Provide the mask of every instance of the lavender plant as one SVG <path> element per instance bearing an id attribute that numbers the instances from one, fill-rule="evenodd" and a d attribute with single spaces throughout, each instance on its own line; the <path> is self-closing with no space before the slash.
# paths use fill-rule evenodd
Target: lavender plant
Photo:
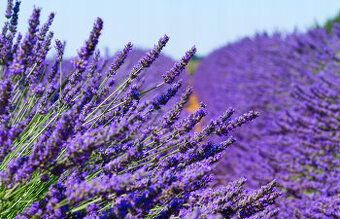
<path id="1" fill-rule="evenodd" d="M 220 215 L 227 218 L 245 218 L 270 216 L 277 212 L 270 208 L 279 194 L 276 190 L 274 181 L 254 191 L 243 188 L 244 178 L 231 182 L 227 185 L 212 189 L 210 185 L 214 180 L 211 166 L 220 159 L 222 152 L 235 141 L 230 133 L 236 128 L 259 116 L 256 112 L 251 111 L 232 120 L 233 110 L 229 110 L 217 119 L 211 121 L 208 126 L 198 133 L 192 131 L 195 126 L 207 114 L 205 105 L 201 103 L 201 107 L 184 119 L 180 115 L 192 91 L 191 87 L 187 88 L 178 101 L 165 113 L 160 113 L 162 108 L 178 93 L 183 83 L 176 79 L 195 52 L 195 48 L 188 51 L 183 58 L 168 71 L 162 72 L 164 78 L 156 85 L 142 83 L 146 71 L 154 62 L 169 39 L 166 35 L 159 40 L 155 47 L 138 60 L 131 70 L 125 73 L 126 78 L 118 83 L 115 82 L 115 75 L 132 48 L 131 42 L 116 56 L 109 68 L 105 68 L 106 62 L 95 49 L 103 28 L 103 22 L 99 17 L 95 22 L 89 37 L 72 62 L 73 66 L 71 70 L 63 68 L 63 53 L 65 44 L 58 40 L 53 43 L 53 33 L 48 30 L 54 18 L 53 12 L 46 23 L 40 26 L 40 8 L 34 8 L 29 24 L 28 32 L 24 37 L 16 31 L 17 20 L 20 2 L 9 0 L 5 16 L 7 20 L 0 36 L 0 149 L 0 218 L 130 218 L 207 217 L 213 215 Z M 217 143 L 210 143 L 205 141 L 207 137 L 214 135 L 229 136 L 227 140 Z M 57 56 L 52 64 L 45 59 L 52 43 L 55 47 Z M 151 91 L 159 93 L 153 97 L 147 96 Z M 168 86 L 163 92 L 158 88 Z"/>

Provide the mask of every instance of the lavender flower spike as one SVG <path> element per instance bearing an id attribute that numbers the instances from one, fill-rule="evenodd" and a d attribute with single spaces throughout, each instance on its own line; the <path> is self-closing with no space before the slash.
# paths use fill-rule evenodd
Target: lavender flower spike
<path id="1" fill-rule="evenodd" d="M 98 42 L 99 37 L 101 33 L 101 31 L 103 27 L 103 23 L 102 19 L 98 17 L 91 32 L 89 39 L 85 42 L 85 44 L 78 53 L 78 57 L 77 57 L 73 60 L 73 64 L 75 68 L 77 68 L 80 72 L 84 71 L 87 65 L 89 59 L 92 55 Z"/>
<path id="2" fill-rule="evenodd" d="M 183 56 L 179 62 L 175 63 L 173 67 L 162 76 L 164 80 L 165 83 L 171 84 L 178 75 L 183 71 L 190 60 L 196 52 L 196 49 L 194 45 L 190 50 L 186 52 L 185 56 Z"/>
<path id="3" fill-rule="evenodd" d="M 18 15 L 21 2 L 20 1 L 16 1 L 15 6 L 13 8 L 13 12 L 11 18 L 10 25 L 11 23 L 10 27 L 10 31 L 13 33 L 17 32 L 16 31 L 16 27 L 18 23 Z"/>
<path id="4" fill-rule="evenodd" d="M 11 18 L 13 4 L 13 0 L 8 0 L 7 9 L 5 15 L 6 18 L 9 19 Z"/>
<path id="5" fill-rule="evenodd" d="M 1 115 L 5 112 L 6 108 L 8 105 L 10 98 L 12 89 L 10 80 L 0 80 L 0 115 Z"/>
<path id="6" fill-rule="evenodd" d="M 150 66 L 158 57 L 161 51 L 169 40 L 169 36 L 165 35 L 163 37 L 159 39 L 158 44 L 154 46 L 154 49 L 150 50 L 145 56 L 140 59 L 138 63 L 133 69 L 130 74 L 130 78 L 136 78 L 139 72 L 144 68 L 146 68 Z"/>
<path id="7" fill-rule="evenodd" d="M 57 52 L 57 57 L 59 62 L 63 61 L 62 60 L 63 55 L 64 51 L 65 43 L 64 44 L 60 42 L 62 41 L 58 40 L 55 40 L 55 48 Z"/>
<path id="8" fill-rule="evenodd" d="M 48 21 L 44 24 L 40 30 L 39 34 L 38 35 L 38 39 L 41 41 L 43 41 L 50 27 L 51 26 L 55 16 L 55 13 L 51 13 L 49 16 Z"/>
<path id="9" fill-rule="evenodd" d="M 133 46 L 131 42 L 129 42 L 125 47 L 119 54 L 115 59 L 110 68 L 109 73 L 108 71 L 108 76 L 111 76 L 115 74 L 115 73 L 124 62 L 129 52 L 132 48 Z"/>

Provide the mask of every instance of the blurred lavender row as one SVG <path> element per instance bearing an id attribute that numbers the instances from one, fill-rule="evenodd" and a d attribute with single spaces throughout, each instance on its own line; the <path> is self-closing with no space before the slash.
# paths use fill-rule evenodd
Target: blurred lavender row
<path id="1" fill-rule="evenodd" d="M 325 29 L 321 28 L 312 29 L 306 33 L 295 33 L 284 35 L 277 33 L 272 35 L 264 34 L 259 34 L 252 38 L 246 38 L 217 50 L 201 61 L 193 77 L 194 91 L 199 100 L 205 102 L 210 107 L 210 111 L 203 123 L 207 124 L 210 119 L 215 117 L 227 107 L 234 107 L 242 111 L 255 110 L 261 113 L 259 118 L 241 130 L 235 132 L 236 140 L 235 146 L 228 149 L 224 155 L 223 161 L 218 164 L 215 172 L 221 184 L 242 176 L 247 177 L 247 184 L 251 189 L 267 183 L 276 178 L 284 193 L 277 204 L 280 209 L 278 218 L 340 218 L 340 192 L 339 188 L 340 174 L 340 100 L 340 28 L 339 24 L 333 24 L 332 32 L 328 33 Z M 221 141 L 215 137 L 210 141 Z"/>

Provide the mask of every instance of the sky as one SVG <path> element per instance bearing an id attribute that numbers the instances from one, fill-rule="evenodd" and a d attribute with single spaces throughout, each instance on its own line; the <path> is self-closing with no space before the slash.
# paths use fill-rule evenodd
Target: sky
<path id="1" fill-rule="evenodd" d="M 88 37 L 96 17 L 101 17 L 104 21 L 104 28 L 99 41 L 99 48 L 103 51 L 108 47 L 109 54 L 113 55 L 117 51 L 123 48 L 127 42 L 132 42 L 135 47 L 146 49 L 152 48 L 159 38 L 165 34 L 171 38 L 163 53 L 178 60 L 194 44 L 197 48 L 199 56 L 206 56 L 214 50 L 242 38 L 266 31 L 270 33 L 277 31 L 288 33 L 296 29 L 302 32 L 317 24 L 323 24 L 327 19 L 336 15 L 340 9 L 340 0 L 203 0 L 22 0 L 21 9 L 19 17 L 19 32 L 26 32 L 28 26 L 27 21 L 32 11 L 34 5 L 42 8 L 42 24 L 50 12 L 57 12 L 52 29 L 55 34 L 55 38 L 67 42 L 66 51 L 66 57 L 73 57 Z M 5 21 L 4 14 L 8 0 L 0 0 L 0 26 Z"/>

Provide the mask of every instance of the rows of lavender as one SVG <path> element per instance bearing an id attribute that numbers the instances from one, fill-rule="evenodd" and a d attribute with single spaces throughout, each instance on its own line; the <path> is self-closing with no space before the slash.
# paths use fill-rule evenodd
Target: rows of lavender
<path id="1" fill-rule="evenodd" d="M 189 50 L 180 61 L 175 62 L 159 54 L 169 39 L 166 35 L 160 39 L 153 49 L 142 56 L 133 54 L 130 42 L 112 60 L 101 56 L 96 47 L 103 28 L 103 22 L 99 17 L 95 22 L 89 37 L 70 64 L 62 59 L 65 45 L 61 40 L 53 40 L 53 33 L 49 29 L 54 19 L 53 12 L 45 23 L 40 24 L 41 8 L 35 8 L 28 22 L 29 27 L 26 34 L 17 33 L 17 27 L 20 1 L 9 0 L 0 39 L 0 218 L 7 218 L 190 218 L 206 217 L 249 218 L 270 217 L 278 212 L 273 205 L 279 194 L 274 181 L 254 190 L 244 188 L 245 178 L 239 178 L 229 182 L 225 185 L 211 186 L 216 180 L 212 172 L 213 166 L 221 157 L 222 152 L 235 141 L 230 134 L 233 130 L 258 117 L 258 112 L 250 111 L 232 120 L 233 109 L 228 109 L 199 132 L 192 131 L 208 112 L 203 102 L 196 111 L 186 116 L 182 112 L 192 92 L 191 88 L 181 88 L 184 84 L 178 77 L 196 51 L 195 47 Z M 223 141 L 211 143 L 206 139 L 216 135 L 227 137 Z M 57 56 L 52 62 L 46 58 L 49 51 L 54 46 Z M 130 55 L 136 57 L 133 65 L 126 60 Z"/>
<path id="2" fill-rule="evenodd" d="M 223 159 L 217 166 L 216 172 L 219 183 L 226 183 L 230 180 L 244 176 L 248 178 L 247 187 L 256 188 L 271 181 L 275 178 L 283 195 L 277 200 L 276 205 L 280 210 L 278 218 L 340 218 L 340 36 L 340 25 L 334 24 L 331 34 L 321 28 L 316 28 L 302 34 L 297 32 L 287 35 L 276 33 L 271 36 L 264 34 L 259 34 L 252 38 L 246 38 L 217 50 L 201 61 L 195 73 L 194 82 L 195 93 L 199 99 L 206 102 L 214 110 L 206 117 L 211 118 L 222 112 L 226 107 L 231 106 L 241 111 L 254 110 L 260 112 L 260 117 L 246 127 L 239 130 L 234 134 L 237 140 L 233 147 L 226 151 Z M 211 141 L 220 141 L 220 138 L 212 138 Z M 202 122 L 207 123 L 208 119 Z"/>

